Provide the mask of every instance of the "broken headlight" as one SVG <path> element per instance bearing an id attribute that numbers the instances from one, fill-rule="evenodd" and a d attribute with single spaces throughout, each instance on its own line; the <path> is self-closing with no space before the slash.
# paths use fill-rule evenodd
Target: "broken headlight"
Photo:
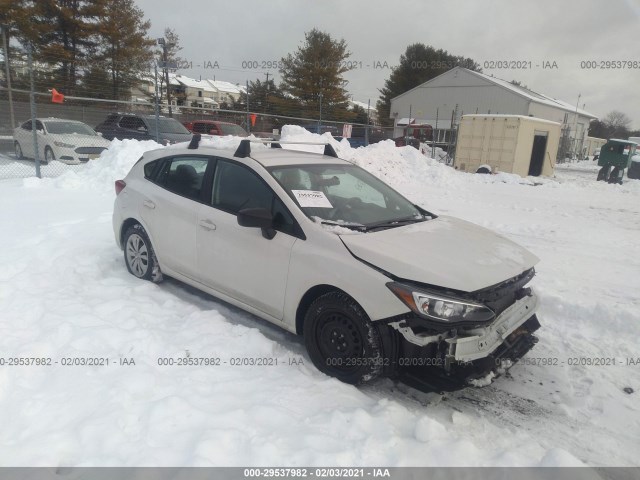
<path id="1" fill-rule="evenodd" d="M 420 316 L 441 324 L 484 324 L 495 320 L 495 313 L 485 305 L 464 299 L 459 299 L 434 293 L 397 282 L 391 282 L 386 285 L 393 293 L 415 313 Z"/>

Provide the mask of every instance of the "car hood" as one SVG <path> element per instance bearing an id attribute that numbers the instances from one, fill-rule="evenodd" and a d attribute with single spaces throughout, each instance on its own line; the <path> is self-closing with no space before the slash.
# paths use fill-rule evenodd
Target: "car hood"
<path id="1" fill-rule="evenodd" d="M 466 221 L 446 216 L 441 216 L 434 219 L 406 226 L 356 235 L 344 234 L 339 237 L 354 256 L 399 278 L 403 279 L 466 292 L 471 292 L 494 285 L 522 273 L 535 265 L 540 260 L 527 250 L 513 242 L 489 230 Z"/>
<path id="2" fill-rule="evenodd" d="M 174 143 L 190 142 L 193 136 L 193 133 L 167 133 L 160 131 L 159 134 L 160 138 L 165 139 Z M 155 138 L 155 132 L 152 127 L 150 134 L 152 138 Z"/>
<path id="3" fill-rule="evenodd" d="M 100 136 L 75 134 L 48 134 L 47 136 L 51 138 L 54 141 L 62 142 L 74 145 L 77 147 L 101 147 L 108 148 L 110 144 L 110 141 Z"/>

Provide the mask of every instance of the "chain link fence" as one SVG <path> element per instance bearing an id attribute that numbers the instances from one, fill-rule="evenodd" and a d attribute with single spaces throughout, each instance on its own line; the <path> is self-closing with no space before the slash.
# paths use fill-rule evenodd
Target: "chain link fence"
<path id="1" fill-rule="evenodd" d="M 56 60 L 36 63 L 22 56 L 17 60 L 10 60 L 10 83 L 3 67 L 0 83 L 0 178 L 41 177 L 53 177 L 68 171 L 77 171 L 100 156 L 114 138 L 123 139 L 155 140 L 162 144 L 190 140 L 190 130 L 198 131 L 194 122 L 205 120 L 204 125 L 220 122 L 232 124 L 258 137 L 276 137 L 284 125 L 299 125 L 315 133 L 329 132 L 340 139 L 350 129 L 350 143 L 355 147 L 393 137 L 393 128 L 382 128 L 369 123 L 346 122 L 332 119 L 329 111 L 323 117 L 309 118 L 264 112 L 210 107 L 199 96 L 210 92 L 172 84 L 172 105 L 168 105 L 163 95 L 156 95 L 158 86 L 153 79 L 143 79 L 138 87 L 132 88 L 127 100 L 108 100 L 109 84 L 105 82 L 90 96 L 58 95 L 51 75 Z M 228 126 L 217 134 L 239 133 Z M 230 94 L 226 98 L 237 105 L 240 95 L 235 98 Z M 216 133 L 209 130 L 200 133 Z"/>

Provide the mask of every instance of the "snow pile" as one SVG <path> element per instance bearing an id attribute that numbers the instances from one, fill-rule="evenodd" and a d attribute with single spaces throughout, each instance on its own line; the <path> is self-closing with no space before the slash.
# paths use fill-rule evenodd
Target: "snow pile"
<path id="1" fill-rule="evenodd" d="M 169 466 L 254 465 L 398 466 L 419 465 L 511 466 L 638 465 L 640 410 L 636 394 L 640 389 L 640 295 L 638 285 L 640 266 L 640 181 L 627 181 L 621 186 L 596 182 L 592 165 L 571 165 L 557 169 L 557 179 L 534 188 L 508 176 L 464 174 L 425 157 L 411 147 L 397 148 L 390 142 L 358 148 L 292 127 L 283 130 L 284 139 L 303 141 L 325 138 L 345 157 L 391 183 L 397 190 L 437 214 L 449 214 L 483 225 L 525 246 L 541 259 L 533 284 L 541 297 L 539 342 L 527 358 L 483 388 L 428 397 L 388 380 L 358 389 L 322 375 L 311 364 L 300 338 L 170 279 L 157 286 L 128 275 L 112 232 L 113 181 L 124 176 L 145 150 L 158 148 L 154 142 L 116 141 L 100 159 L 56 179 L 1 182 L 0 231 L 6 232 L 0 252 L 0 357 L 109 358 L 110 366 L 2 366 L 0 375 L 0 465 Z M 220 358 L 217 366 L 162 366 L 158 358 Z M 231 359 L 254 357 L 278 359 L 278 366 L 231 366 Z M 219 148 L 236 148 L 240 138 L 203 139 Z M 123 359 L 135 359 L 136 365 L 121 365 Z"/>

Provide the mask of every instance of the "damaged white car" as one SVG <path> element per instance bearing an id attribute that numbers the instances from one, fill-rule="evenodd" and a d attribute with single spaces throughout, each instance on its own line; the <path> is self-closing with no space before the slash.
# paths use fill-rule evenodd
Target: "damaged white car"
<path id="1" fill-rule="evenodd" d="M 538 341 L 533 333 L 540 327 L 536 317 L 537 297 L 526 285 L 532 279 L 537 258 L 519 245 L 484 228 L 452 217 L 438 216 L 415 205 L 373 175 L 338 157 L 329 144 L 322 155 L 279 148 L 251 148 L 251 140 L 243 140 L 236 152 L 200 146 L 197 134 L 189 146 L 147 152 L 123 180 L 117 180 L 113 224 L 117 243 L 123 250 L 128 271 L 140 278 L 159 282 L 165 274 L 187 283 L 295 333 L 303 335 L 309 355 L 317 369 L 348 383 L 358 384 L 382 376 L 400 377 L 421 387 L 440 390 L 456 388 L 487 375 L 520 358 Z"/>

